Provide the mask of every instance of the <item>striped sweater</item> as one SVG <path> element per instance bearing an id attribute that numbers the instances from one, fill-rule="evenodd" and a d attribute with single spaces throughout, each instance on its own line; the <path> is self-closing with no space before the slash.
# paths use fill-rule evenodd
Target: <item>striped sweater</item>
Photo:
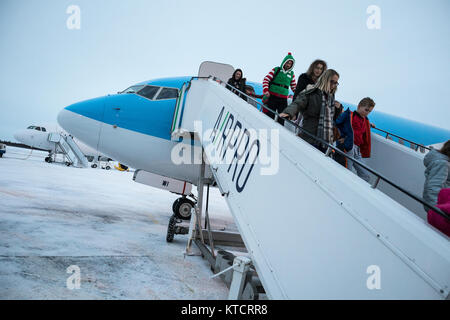
<path id="1" fill-rule="evenodd" d="M 283 98 L 288 98 L 288 96 L 283 95 L 272 92 L 269 91 L 269 84 L 272 79 L 273 79 L 275 71 L 275 68 L 273 68 L 265 77 L 263 81 L 263 93 L 269 92 L 272 95 Z M 293 74 L 290 86 L 293 92 L 295 92 L 296 84 L 295 75 Z M 280 74 L 282 72 L 284 72 L 280 70 Z"/>

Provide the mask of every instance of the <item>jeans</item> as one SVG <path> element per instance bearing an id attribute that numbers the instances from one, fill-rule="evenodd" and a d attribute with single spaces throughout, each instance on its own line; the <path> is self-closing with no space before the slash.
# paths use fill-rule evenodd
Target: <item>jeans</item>
<path id="1" fill-rule="evenodd" d="M 358 176 L 368 182 L 370 181 L 370 177 L 368 173 L 364 168 L 350 160 L 351 159 L 346 159 L 348 160 L 347 165 L 348 169 L 352 171 L 353 171 L 352 168 L 354 168 Z M 363 159 L 361 155 L 359 146 L 354 145 L 352 150 L 346 152 L 346 154 L 353 157 L 354 159 L 360 161 L 358 162 L 363 162 Z"/>

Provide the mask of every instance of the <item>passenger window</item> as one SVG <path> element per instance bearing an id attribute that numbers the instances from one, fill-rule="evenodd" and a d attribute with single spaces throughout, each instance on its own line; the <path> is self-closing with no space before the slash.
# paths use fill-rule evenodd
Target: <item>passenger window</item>
<path id="1" fill-rule="evenodd" d="M 163 88 L 156 99 L 156 100 L 169 99 L 173 99 L 178 97 L 178 89 L 172 88 Z"/>
<path id="2" fill-rule="evenodd" d="M 137 94 L 144 97 L 149 99 L 153 99 L 153 98 L 159 89 L 159 87 L 153 86 L 145 86 L 145 87 L 138 91 Z"/>

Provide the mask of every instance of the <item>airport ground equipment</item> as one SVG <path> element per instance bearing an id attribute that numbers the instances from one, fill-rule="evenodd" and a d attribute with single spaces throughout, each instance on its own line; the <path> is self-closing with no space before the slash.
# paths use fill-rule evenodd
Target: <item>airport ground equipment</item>
<path id="1" fill-rule="evenodd" d="M 210 77 L 192 79 L 184 88 L 177 104 L 172 127 L 174 138 L 183 133 L 192 134 L 205 152 L 209 168 L 233 215 L 254 267 L 269 298 L 274 299 L 446 299 L 450 295 L 450 252 L 449 239 L 426 223 L 417 208 L 425 204 L 421 198 L 401 186 L 413 175 L 424 173 L 415 171 L 421 158 L 420 153 L 373 134 L 373 153 L 384 151 L 384 160 L 373 156 L 370 166 L 360 163 L 372 176 L 371 184 L 367 183 L 333 160 L 330 155 L 340 152 L 330 144 L 324 154 L 279 124 L 275 114 L 275 121 L 226 88 L 223 81 Z M 194 241 L 201 249 L 211 236 L 210 230 L 204 233 L 201 225 L 203 212 L 202 195 L 199 191 L 199 200 L 191 219 L 187 252 Z M 378 172 L 383 166 L 394 173 L 390 179 Z M 204 174 L 199 172 L 199 190 L 203 190 Z M 409 158 L 407 163 L 396 159 Z M 441 210 L 436 211 L 448 218 Z"/>
<path id="2" fill-rule="evenodd" d="M 76 167 L 88 167 L 88 162 L 85 156 L 70 135 L 66 135 L 58 133 L 50 133 L 48 136 L 48 141 L 56 143 L 57 148 L 61 150 L 66 160 L 66 165 L 72 165 Z M 52 162 L 52 158 L 50 154 L 45 160 L 48 162 Z M 56 155 L 56 151 L 54 154 Z"/>

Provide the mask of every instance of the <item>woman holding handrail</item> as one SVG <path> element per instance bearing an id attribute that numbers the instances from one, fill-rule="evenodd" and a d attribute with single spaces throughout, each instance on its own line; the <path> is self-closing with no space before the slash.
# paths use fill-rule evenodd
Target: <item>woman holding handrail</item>
<path id="1" fill-rule="evenodd" d="M 302 92 L 296 98 L 280 115 L 280 117 L 287 118 L 291 120 L 295 120 L 299 111 L 303 118 L 303 130 L 315 136 L 324 140 L 330 144 L 334 142 L 333 124 L 334 116 L 339 104 L 335 104 L 335 95 L 338 85 L 339 75 L 334 69 L 327 69 L 321 76 L 313 88 Z M 302 131 L 299 136 L 323 152 L 325 152 L 327 147 L 317 142 L 314 138 L 310 137 Z"/>
<path id="2" fill-rule="evenodd" d="M 241 69 L 236 69 L 233 74 L 231 78 L 230 78 L 227 83 L 233 88 L 227 87 L 228 89 L 244 99 L 245 100 L 247 100 L 245 96 L 241 95 L 238 91 L 233 89 L 234 88 L 235 88 L 242 92 L 245 92 L 246 84 L 246 78 L 243 78 L 243 73 Z"/>

